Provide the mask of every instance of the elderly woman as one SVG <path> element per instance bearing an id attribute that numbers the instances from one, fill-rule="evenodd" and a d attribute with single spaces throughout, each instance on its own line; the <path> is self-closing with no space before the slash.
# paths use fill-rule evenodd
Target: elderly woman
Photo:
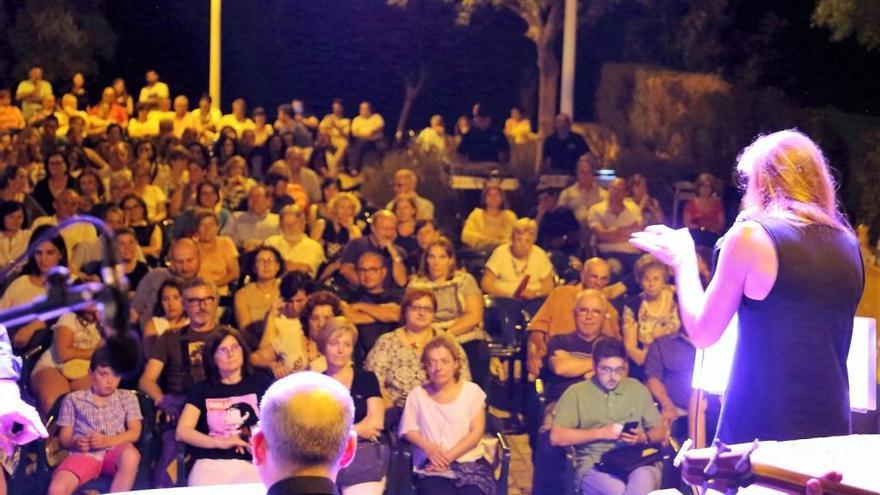
<path id="1" fill-rule="evenodd" d="M 498 184 L 487 184 L 482 193 L 481 203 L 483 207 L 478 207 L 471 211 L 466 220 L 462 231 L 461 238 L 462 243 L 473 250 L 491 250 L 510 239 L 514 223 L 517 219 L 515 213 L 507 208 L 504 192 Z"/>
<path id="2" fill-rule="evenodd" d="M 197 229 L 195 237 L 199 247 L 200 263 L 199 276 L 214 283 L 220 296 L 227 296 L 230 292 L 229 285 L 237 281 L 240 275 L 239 258 L 239 251 L 230 237 L 219 235 L 219 222 L 215 212 L 208 210 L 201 210 L 197 215 Z"/>
<path id="3" fill-rule="evenodd" d="M 236 291 L 234 298 L 234 308 L 236 321 L 239 327 L 249 340 L 257 337 L 261 333 L 257 327 L 250 328 L 254 323 L 261 324 L 266 315 L 279 295 L 279 278 L 284 273 L 283 266 L 283 259 L 277 249 L 267 246 L 263 246 L 256 249 L 253 255 L 249 269 L 249 274 L 251 281 Z"/>
<path id="4" fill-rule="evenodd" d="M 384 483 L 390 451 L 387 445 L 383 443 L 381 435 L 384 424 L 384 406 L 378 381 L 375 374 L 369 371 L 355 368 L 352 359 L 355 344 L 358 335 L 356 327 L 344 317 L 335 317 L 323 326 L 316 336 L 317 347 L 326 360 L 327 368 L 324 373 L 340 382 L 349 389 L 354 403 L 354 420 L 353 428 L 359 437 L 357 451 L 353 463 L 340 471 L 336 480 L 342 495 L 381 495 L 384 490 Z"/>
<path id="5" fill-rule="evenodd" d="M 521 299 L 533 299 L 547 296 L 555 286 L 553 266 L 546 252 L 535 244 L 538 226 L 534 220 L 527 218 L 521 218 L 514 223 L 510 242 L 503 244 L 496 248 L 486 263 L 480 286 L 487 295 Z"/>
<path id="6" fill-rule="evenodd" d="M 417 479 L 417 493 L 424 495 L 454 494 L 469 495 L 495 495 L 495 484 L 492 467 L 484 460 L 484 450 L 480 444 L 485 428 L 485 411 L 486 395 L 480 387 L 463 379 L 463 372 L 467 365 L 461 361 L 454 341 L 446 335 L 433 338 L 427 344 L 420 358 L 427 382 L 412 389 L 407 397 L 399 428 L 399 435 L 414 445 L 413 464 Z"/>
<path id="7" fill-rule="evenodd" d="M 470 370 L 475 383 L 485 386 L 488 375 L 489 354 L 485 334 L 482 327 L 483 315 L 483 296 L 474 277 L 466 271 L 457 269 L 454 246 L 448 238 L 440 237 L 427 244 L 418 274 L 410 281 L 409 288 L 430 289 L 437 301 L 437 310 L 434 316 L 434 327 L 442 329 L 455 338 L 465 351 L 470 365 Z"/>
<path id="8" fill-rule="evenodd" d="M 318 218 L 310 233 L 311 238 L 321 243 L 328 263 L 323 267 L 319 278 L 323 280 L 335 273 L 339 267 L 339 258 L 343 247 L 351 240 L 362 236 L 361 230 L 355 223 L 355 218 L 361 210 L 361 204 L 358 198 L 350 193 L 344 192 L 336 195 L 330 200 L 327 207 L 330 214 L 329 218 Z"/>
<path id="9" fill-rule="evenodd" d="M 269 371 L 277 379 L 296 371 L 305 369 L 308 363 L 307 350 L 307 340 L 300 319 L 307 302 L 306 288 L 309 282 L 308 277 L 299 272 L 289 272 L 282 277 L 280 284 L 280 297 L 266 315 L 264 331 L 257 350 L 251 356 L 251 364 Z"/>
<path id="10" fill-rule="evenodd" d="M 179 277 L 172 276 L 161 284 L 157 293 L 156 313 L 144 324 L 143 337 L 144 356 L 151 356 L 153 347 L 163 333 L 170 331 L 178 331 L 189 324 L 189 319 L 183 308 L 182 286 L 183 282 Z"/>
<path id="11" fill-rule="evenodd" d="M 622 317 L 622 329 L 627 355 L 635 364 L 637 368 L 630 371 L 630 375 L 641 379 L 642 366 L 645 362 L 648 346 L 658 337 L 677 332 L 681 326 L 674 288 L 668 284 L 670 272 L 667 266 L 651 255 L 644 255 L 637 260 L 634 268 L 635 276 L 642 289 L 642 293 L 626 301 Z"/>
<path id="12" fill-rule="evenodd" d="M 270 383 L 268 377 L 260 373 L 253 373 L 248 362 L 249 350 L 240 333 L 226 326 L 217 330 L 218 335 L 203 347 L 202 358 L 207 380 L 193 386 L 188 395 L 182 412 L 178 420 L 175 437 L 177 441 L 184 443 L 195 461 L 189 474 L 188 485 L 193 486 L 238 483 L 255 483 L 260 481 L 259 474 L 251 459 L 249 448 L 250 437 L 259 420 L 259 402 Z"/>
<path id="13" fill-rule="evenodd" d="M 286 271 L 300 271 L 313 278 L 317 275 L 319 267 L 324 260 L 324 252 L 320 243 L 305 234 L 306 222 L 306 213 L 296 204 L 284 206 L 279 212 L 279 226 L 282 234 L 272 235 L 265 240 L 265 245 L 274 247 L 280 252 L 284 260 Z"/>
<path id="14" fill-rule="evenodd" d="M 683 212 L 683 222 L 685 227 L 692 231 L 696 243 L 709 246 L 713 246 L 718 237 L 723 233 L 725 225 L 724 208 L 720 197 L 721 181 L 709 173 L 701 173 L 695 182 L 695 197 L 691 199 L 685 204 Z"/>
<path id="15" fill-rule="evenodd" d="M 438 308 L 437 300 L 432 291 L 419 288 L 413 288 L 407 290 L 401 302 L 402 327 L 382 335 L 368 354 L 365 364 L 365 369 L 375 372 L 382 386 L 386 408 L 402 408 L 410 390 L 426 382 L 427 378 L 421 363 L 422 351 L 430 340 L 439 335 L 446 334 L 441 330 L 433 328 L 434 316 Z M 454 343 L 463 364 L 462 374 L 467 381 L 471 379 L 466 354 L 459 344 Z"/>

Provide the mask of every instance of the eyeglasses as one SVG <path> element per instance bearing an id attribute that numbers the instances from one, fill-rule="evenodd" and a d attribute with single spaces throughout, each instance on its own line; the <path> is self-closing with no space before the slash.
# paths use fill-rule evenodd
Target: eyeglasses
<path id="1" fill-rule="evenodd" d="M 433 313 L 435 309 L 431 306 L 413 305 L 409 305 L 408 309 L 414 312 L 425 313 Z"/>
<path id="2" fill-rule="evenodd" d="M 216 349 L 216 353 L 227 358 L 232 356 L 242 351 L 242 347 L 237 344 L 227 347 L 219 347 Z"/>
<path id="3" fill-rule="evenodd" d="M 614 368 L 606 366 L 598 366 L 598 372 L 607 375 L 615 375 L 620 376 L 624 374 L 627 368 L 623 367 L 616 367 Z"/>
<path id="4" fill-rule="evenodd" d="M 202 298 L 190 297 L 184 299 L 189 304 L 194 305 L 205 306 L 209 304 L 213 304 L 216 300 L 216 296 L 210 296 Z"/>

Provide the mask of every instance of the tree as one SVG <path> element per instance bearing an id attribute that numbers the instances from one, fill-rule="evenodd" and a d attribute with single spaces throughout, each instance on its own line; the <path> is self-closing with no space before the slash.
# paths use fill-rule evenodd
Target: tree
<path id="1" fill-rule="evenodd" d="M 14 70 L 19 74 L 25 74 L 29 67 L 36 64 L 41 65 L 48 78 L 66 78 L 78 71 L 93 75 L 98 72 L 98 59 L 112 60 L 115 55 L 117 37 L 103 13 L 103 1 L 97 0 L 23 0 L 6 2 L 11 12 L 11 26 L 7 32 L 9 45 L 15 61 Z"/>
<path id="2" fill-rule="evenodd" d="M 812 18 L 813 26 L 829 28 L 831 32 L 830 38 L 834 41 L 841 41 L 855 35 L 859 43 L 871 50 L 880 48 L 880 1 L 874 0 L 818 0 Z"/>

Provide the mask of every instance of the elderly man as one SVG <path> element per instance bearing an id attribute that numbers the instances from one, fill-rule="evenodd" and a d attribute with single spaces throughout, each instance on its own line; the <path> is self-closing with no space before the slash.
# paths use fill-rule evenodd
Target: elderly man
<path id="1" fill-rule="evenodd" d="M 379 210 L 373 217 L 373 222 L 370 235 L 362 237 L 349 241 L 343 249 L 340 259 L 341 265 L 339 272 L 352 287 L 360 287 L 360 282 L 356 268 L 356 264 L 364 252 L 371 251 L 377 252 L 382 256 L 387 273 L 383 283 L 386 288 L 406 286 L 407 280 L 407 273 L 404 261 L 407 254 L 403 249 L 393 243 L 397 234 L 397 218 L 393 213 L 387 210 Z"/>
<path id="2" fill-rule="evenodd" d="M 221 234 L 231 237 L 239 249 L 246 252 L 252 250 L 262 244 L 265 239 L 280 232 L 279 219 L 278 215 L 271 212 L 272 199 L 266 187 L 261 185 L 256 185 L 247 192 L 248 204 L 248 211 L 235 213 L 225 225 Z"/>
<path id="3" fill-rule="evenodd" d="M 547 351 L 547 343 L 550 337 L 572 332 L 575 327 L 575 319 L 570 309 L 574 306 L 577 296 L 583 289 L 594 289 L 602 291 L 607 299 L 614 299 L 625 293 L 626 287 L 621 283 L 610 285 L 610 268 L 607 262 L 600 258 L 592 258 L 585 261 L 582 268 L 580 284 L 557 287 L 553 290 L 529 324 L 528 353 L 528 369 L 530 374 L 539 376 L 542 361 Z M 619 337 L 619 312 L 609 303 L 606 310 L 607 316 L 604 321 L 602 332 L 606 335 Z"/>
<path id="4" fill-rule="evenodd" d="M 394 191 L 396 196 L 403 194 L 414 194 L 417 211 L 416 216 L 418 220 L 433 220 L 435 209 L 433 202 L 417 194 L 418 177 L 411 169 L 403 168 L 395 172 L 394 177 Z M 387 204 L 386 208 L 390 211 L 394 211 L 394 199 Z"/>
<path id="5" fill-rule="evenodd" d="M 297 184 L 303 187 L 307 194 L 308 198 L 310 204 L 315 204 L 320 202 L 322 198 L 321 189 L 321 182 L 316 172 L 311 169 L 306 167 L 307 163 L 304 147 L 290 146 L 285 150 L 285 161 L 289 170 L 288 178 L 290 183 Z"/>
<path id="6" fill-rule="evenodd" d="M 260 405 L 261 416 L 260 427 L 251 437 L 251 451 L 262 481 L 268 488 L 267 495 L 336 494 L 335 482 L 337 473 L 352 461 L 357 445 L 357 438 L 353 427 L 354 406 L 349 391 L 339 382 L 330 377 L 312 372 L 299 372 L 278 380 L 265 393 Z"/>
<path id="7" fill-rule="evenodd" d="M 198 245 L 192 238 L 186 237 L 177 240 L 171 245 L 169 253 L 170 259 L 170 268 L 155 268 L 145 276 L 138 285 L 131 303 L 131 315 L 132 321 L 140 321 L 142 329 L 154 313 L 159 289 L 166 280 L 173 276 L 177 276 L 186 281 L 196 277 L 200 269 L 200 257 Z"/>
<path id="8" fill-rule="evenodd" d="M 592 377 L 595 373 L 593 359 L 593 346 L 601 336 L 603 327 L 608 320 L 607 314 L 608 302 L 601 290 L 588 288 L 578 293 L 572 309 L 569 311 L 574 320 L 574 332 L 553 336 L 549 342 L 546 357 L 547 364 L 542 371 L 542 378 L 544 385 L 545 404 L 542 421 L 535 443 L 533 485 L 533 493 L 550 495 L 557 494 L 564 490 L 564 485 L 558 472 L 558 466 L 566 462 L 564 449 L 552 446 L 550 442 L 549 433 L 552 426 L 552 410 L 556 403 L 569 386 Z"/>

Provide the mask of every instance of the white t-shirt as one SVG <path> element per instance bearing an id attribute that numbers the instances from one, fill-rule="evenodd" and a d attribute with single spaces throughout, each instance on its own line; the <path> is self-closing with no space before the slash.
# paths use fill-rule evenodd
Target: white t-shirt
<path id="1" fill-rule="evenodd" d="M 12 236 L 0 235 L 0 267 L 4 267 L 26 251 L 32 232 L 28 229 L 21 229 Z"/>
<path id="2" fill-rule="evenodd" d="M 588 218 L 589 225 L 594 231 L 597 226 L 601 226 L 607 229 L 613 229 L 632 226 L 633 225 L 642 223 L 642 217 L 641 210 L 638 205 L 629 198 L 625 198 L 623 202 L 624 207 L 620 214 L 616 215 L 609 210 L 609 202 L 605 200 L 594 205 L 590 208 Z M 626 241 L 621 242 L 603 243 L 596 244 L 601 253 L 608 253 L 612 252 L 623 253 L 638 253 L 639 250 Z"/>
<path id="3" fill-rule="evenodd" d="M 152 86 L 144 86 L 140 91 L 138 101 L 141 102 L 147 102 L 154 97 L 158 99 L 168 99 L 170 94 L 169 89 L 166 83 L 159 81 Z"/>
<path id="4" fill-rule="evenodd" d="M 468 434 L 470 423 L 485 407 L 486 394 L 474 383 L 465 380 L 458 396 L 454 401 L 445 404 L 437 402 L 430 397 L 424 386 L 417 386 L 407 396 L 399 428 L 399 436 L 417 430 L 426 440 L 441 446 L 444 451 L 449 450 Z M 483 456 L 482 444 L 478 445 L 458 458 L 458 462 L 473 462 Z M 428 461 L 424 451 L 414 445 L 413 450 L 413 467 L 418 470 Z"/>
<path id="5" fill-rule="evenodd" d="M 307 350 L 302 346 L 305 339 L 300 320 L 297 318 L 290 319 L 283 315 L 279 315 L 275 317 L 276 338 L 271 341 L 270 344 L 278 358 L 285 367 L 294 367 L 298 369 L 304 369 L 308 362 Z"/>
<path id="6" fill-rule="evenodd" d="M 504 296 L 512 297 L 525 276 L 530 276 L 526 289 L 536 291 L 542 287 L 540 281 L 553 273 L 554 268 L 546 252 L 538 246 L 534 245 L 525 261 L 514 259 L 510 243 L 504 243 L 494 250 L 486 264 L 485 268 L 492 272 L 497 278 L 495 286 Z"/>
<path id="7" fill-rule="evenodd" d="M 148 220 L 152 222 L 156 222 L 160 220 L 159 215 L 159 206 L 167 202 L 167 196 L 162 188 L 153 184 L 148 184 L 145 189 L 144 194 L 142 198 L 146 204 Z"/>
<path id="8" fill-rule="evenodd" d="M 278 249 L 285 261 L 288 261 L 307 264 L 311 271 L 310 275 L 314 277 L 320 265 L 325 259 L 322 246 L 316 241 L 305 235 L 294 245 L 281 234 L 269 236 L 265 241 L 266 245 Z"/>
<path id="9" fill-rule="evenodd" d="M 585 191 L 576 183 L 563 190 L 560 194 L 558 201 L 558 205 L 569 209 L 573 212 L 578 221 L 584 226 L 588 225 L 588 219 L 589 209 L 594 205 L 604 200 L 607 196 L 607 191 L 594 183 L 590 190 Z"/>
<path id="10" fill-rule="evenodd" d="M 91 224 L 85 223 L 76 223 L 65 228 L 61 231 L 61 235 L 65 242 L 68 256 L 67 260 L 72 260 L 76 246 L 81 243 L 92 242 L 97 239 L 97 234 L 95 229 Z M 42 225 L 50 225 L 54 226 L 58 224 L 58 217 L 54 216 L 43 216 L 36 218 L 31 226 L 33 230 Z"/>
<path id="11" fill-rule="evenodd" d="M 369 117 L 365 118 L 359 115 L 352 120 L 351 127 L 351 135 L 360 139 L 372 139 L 371 136 L 379 130 L 384 128 L 384 119 L 379 113 L 374 113 Z"/>
<path id="12" fill-rule="evenodd" d="M 35 285 L 30 279 L 29 275 L 21 275 L 14 280 L 7 288 L 0 299 L 0 309 L 6 309 L 18 306 L 32 302 L 35 298 L 46 294 L 46 289 L 41 285 Z"/>
<path id="13" fill-rule="evenodd" d="M 239 138 L 245 130 L 256 130 L 256 125 L 252 119 L 248 118 L 242 121 L 239 121 L 234 114 L 226 114 L 219 119 L 216 125 L 217 130 L 219 131 L 228 126 L 234 129 Z"/>

